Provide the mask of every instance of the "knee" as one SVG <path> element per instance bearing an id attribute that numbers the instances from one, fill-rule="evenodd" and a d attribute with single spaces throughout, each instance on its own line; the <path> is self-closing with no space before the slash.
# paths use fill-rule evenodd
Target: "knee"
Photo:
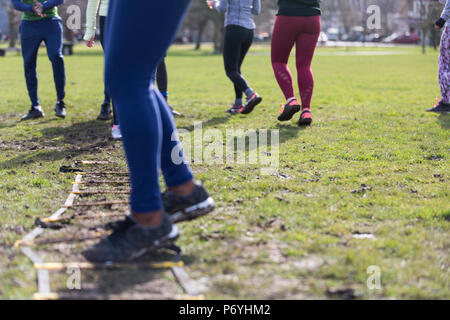
<path id="1" fill-rule="evenodd" d="M 227 69 L 226 72 L 227 77 L 231 79 L 232 81 L 238 77 L 239 77 L 239 74 L 237 70 Z"/>
<path id="2" fill-rule="evenodd" d="M 51 62 L 54 63 L 62 62 L 63 61 L 63 57 L 61 53 L 57 52 L 50 52 L 49 54 L 48 52 L 48 57 Z"/>

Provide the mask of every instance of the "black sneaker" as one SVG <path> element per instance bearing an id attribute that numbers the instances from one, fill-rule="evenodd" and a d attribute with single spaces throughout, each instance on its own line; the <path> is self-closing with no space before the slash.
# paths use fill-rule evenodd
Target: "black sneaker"
<path id="1" fill-rule="evenodd" d="M 65 104 L 63 100 L 59 101 L 57 101 L 57 102 L 54 109 L 55 111 L 55 116 L 62 118 L 64 118 L 66 117 L 66 113 Z"/>
<path id="2" fill-rule="evenodd" d="M 202 185 L 196 182 L 193 192 L 191 194 L 184 196 L 179 195 L 173 192 L 167 191 L 163 193 L 162 198 L 164 209 L 170 216 L 171 220 L 173 223 L 191 220 L 201 216 L 205 215 L 214 210 L 215 204 L 213 199 Z"/>
<path id="3" fill-rule="evenodd" d="M 300 111 L 300 106 L 297 101 L 296 99 L 291 99 L 293 100 L 288 101 L 280 111 L 280 114 L 278 118 L 279 121 L 288 121 L 292 119 L 292 118 L 295 114 L 296 113 Z"/>
<path id="4" fill-rule="evenodd" d="M 256 106 L 262 102 L 262 97 L 261 97 L 256 93 L 255 93 L 249 98 L 248 98 L 246 103 L 244 107 L 240 113 L 243 114 L 247 114 L 251 113 Z"/>
<path id="5" fill-rule="evenodd" d="M 45 116 L 41 106 L 33 106 L 35 107 L 31 107 L 29 111 L 26 115 L 22 116 L 21 121 L 40 118 Z"/>
<path id="6" fill-rule="evenodd" d="M 101 109 L 99 114 L 97 118 L 99 120 L 110 120 L 111 118 L 111 114 L 112 112 L 110 103 L 106 103 L 106 102 L 101 105 Z"/>
<path id="7" fill-rule="evenodd" d="M 231 108 L 227 110 L 226 111 L 226 112 L 231 114 L 233 115 L 241 113 L 244 107 L 243 105 L 239 105 L 233 104 Z"/>
<path id="8" fill-rule="evenodd" d="M 306 109 L 303 109 L 298 122 L 298 126 L 303 127 L 303 126 L 307 126 L 311 125 L 312 121 L 312 116 L 310 110 L 305 108 Z"/>
<path id="9" fill-rule="evenodd" d="M 100 263 L 111 262 L 123 262 L 130 261 L 139 257 L 148 252 L 171 246 L 179 236 L 179 231 L 176 225 L 173 224 L 167 214 L 164 213 L 161 225 L 157 227 L 153 228 L 146 227 L 138 224 L 128 217 L 116 226 L 113 233 L 82 253 L 88 261 Z"/>
<path id="10" fill-rule="evenodd" d="M 437 105 L 432 108 L 425 110 L 428 112 L 445 113 L 450 113 L 450 104 L 446 103 L 445 103 L 441 100 Z"/>

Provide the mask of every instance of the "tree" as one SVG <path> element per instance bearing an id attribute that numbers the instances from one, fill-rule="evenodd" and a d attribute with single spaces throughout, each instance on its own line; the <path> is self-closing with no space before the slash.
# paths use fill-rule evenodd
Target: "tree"
<path id="1" fill-rule="evenodd" d="M 10 0 L 0 0 L 0 3 L 5 10 L 6 10 L 8 15 L 9 29 L 9 48 L 15 48 L 17 43 L 19 25 L 21 20 L 21 17 L 22 13 L 21 13 L 14 9 L 14 8 Z"/>

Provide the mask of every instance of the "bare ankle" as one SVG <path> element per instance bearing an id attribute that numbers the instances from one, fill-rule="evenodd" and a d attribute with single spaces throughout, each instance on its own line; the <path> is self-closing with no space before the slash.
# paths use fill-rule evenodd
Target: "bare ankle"
<path id="1" fill-rule="evenodd" d="M 168 187 L 168 191 L 184 196 L 190 194 L 194 189 L 195 185 L 193 180 L 191 180 L 181 185 L 172 187 Z"/>
<path id="2" fill-rule="evenodd" d="M 160 225 L 162 220 L 163 214 L 163 210 L 157 210 L 159 211 L 155 211 L 146 213 L 133 213 L 131 214 L 132 218 L 134 218 L 138 224 L 149 227 L 155 227 Z"/>

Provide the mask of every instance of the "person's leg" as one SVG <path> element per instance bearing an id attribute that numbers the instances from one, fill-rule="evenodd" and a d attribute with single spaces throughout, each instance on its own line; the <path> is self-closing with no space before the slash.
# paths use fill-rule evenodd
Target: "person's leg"
<path id="1" fill-rule="evenodd" d="M 104 16 L 100 16 L 99 19 L 100 35 L 99 39 L 102 47 L 104 49 L 105 46 L 104 41 L 105 27 L 106 17 Z M 106 88 L 104 88 L 104 103 L 110 103 L 111 101 L 111 100 L 107 92 L 106 93 Z"/>
<path id="2" fill-rule="evenodd" d="M 160 92 L 167 101 L 168 99 L 168 77 L 166 65 L 164 57 L 159 64 L 157 68 L 156 80 L 158 88 Z"/>
<path id="3" fill-rule="evenodd" d="M 312 17 L 303 17 L 303 26 L 296 40 L 296 64 L 298 75 L 298 84 L 303 108 L 309 109 L 314 87 L 314 80 L 313 73 L 311 69 L 311 65 L 321 28 L 321 23 L 320 16 L 314 16 Z"/>
<path id="4" fill-rule="evenodd" d="M 223 55 L 226 74 L 232 82 L 238 91 L 245 92 L 249 87 L 246 80 L 242 76 L 239 72 L 239 62 L 241 55 L 241 50 L 242 44 L 244 40 L 242 36 L 242 31 L 240 27 L 236 26 L 227 26 L 225 32 L 224 51 Z"/>
<path id="5" fill-rule="evenodd" d="M 47 48 L 47 53 L 50 60 L 52 64 L 55 87 L 57 92 L 57 101 L 63 101 L 65 96 L 65 85 L 66 81 L 64 60 L 62 52 L 62 37 L 63 31 L 62 24 L 61 20 L 44 20 L 40 22 L 45 22 L 45 26 L 46 32 L 44 40 Z"/>
<path id="6" fill-rule="evenodd" d="M 38 23 L 33 21 L 22 21 L 20 27 L 21 48 L 24 65 L 24 71 L 28 93 L 31 101 L 32 107 L 38 106 L 40 105 L 38 97 L 38 78 L 36 70 L 37 59 L 37 55 L 40 44 L 44 38 L 40 29 L 41 29 Z"/>
<path id="7" fill-rule="evenodd" d="M 444 27 L 443 33 L 440 46 L 439 69 L 439 79 L 441 94 L 441 98 L 443 103 L 450 104 L 450 27 Z"/>
<path id="8" fill-rule="evenodd" d="M 253 39 L 253 34 L 254 34 L 253 30 L 249 30 L 246 39 L 241 44 L 239 61 L 238 62 L 238 72 L 242 77 L 241 68 L 244 60 L 251 46 Z M 234 84 L 235 92 L 236 96 L 235 105 L 240 106 L 242 105 L 242 101 L 243 93 L 237 86 L 238 85 Z"/>
<path id="9" fill-rule="evenodd" d="M 294 91 L 292 74 L 287 64 L 292 49 L 294 45 L 298 33 L 296 29 L 298 24 L 295 23 L 295 17 L 277 16 L 273 30 L 271 46 L 271 61 L 275 77 L 286 99 L 286 100 L 295 97 Z"/>
<path id="10" fill-rule="evenodd" d="M 178 1 L 172 0 L 161 2 L 146 1 L 142 0 L 134 2 L 131 6 L 129 2 L 114 0 L 108 16 L 106 42 L 106 68 L 105 73 L 107 90 L 111 95 L 116 107 L 122 131 L 124 148 L 129 165 L 132 189 L 131 200 L 131 209 L 134 214 L 157 212 L 162 210 L 161 195 L 159 187 L 158 171 L 161 165 L 162 127 L 161 116 L 154 90 L 155 86 L 151 82 L 157 67 L 173 38 L 188 1 Z M 162 22 L 167 27 L 162 31 L 154 32 L 160 29 Z M 113 24 L 110 19 L 118 22 Z"/>

